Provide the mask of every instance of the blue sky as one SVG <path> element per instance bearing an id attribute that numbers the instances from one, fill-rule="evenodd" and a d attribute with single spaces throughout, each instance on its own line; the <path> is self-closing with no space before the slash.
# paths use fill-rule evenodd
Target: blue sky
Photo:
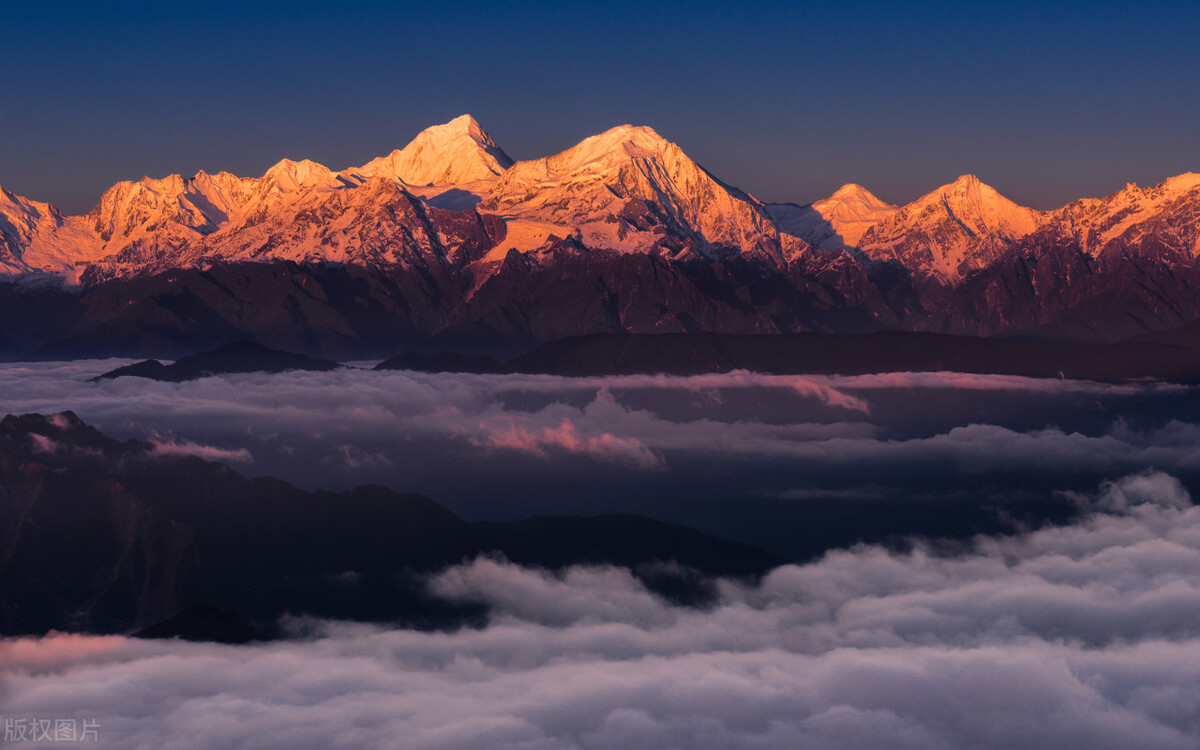
<path id="1" fill-rule="evenodd" d="M 862 183 L 889 201 L 905 202 L 966 172 L 974 173 L 1013 199 L 1038 208 L 1056 207 L 1075 197 L 1104 195 L 1132 181 L 1144 184 L 1200 167 L 1200 10 L 1188 3 L 749 3 L 673 2 L 577 4 L 452 2 L 417 4 L 283 2 L 163 4 L 27 4 L 5 8 L 0 61 L 0 185 L 28 197 L 51 201 L 70 213 L 89 210 L 105 187 L 120 179 L 222 170 L 256 176 L 280 158 L 312 158 L 338 170 L 399 148 L 422 128 L 470 111 L 515 159 L 551 154 L 618 123 L 649 124 L 723 179 L 769 201 L 812 202 L 849 181 Z"/>

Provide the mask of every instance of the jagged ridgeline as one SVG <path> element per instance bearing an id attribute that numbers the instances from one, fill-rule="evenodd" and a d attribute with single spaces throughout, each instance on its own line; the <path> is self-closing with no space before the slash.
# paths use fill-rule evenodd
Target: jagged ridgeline
<path id="1" fill-rule="evenodd" d="M 969 174 L 904 206 L 893 206 L 853 183 L 810 205 L 766 203 L 721 181 L 649 127 L 618 126 L 553 156 L 515 163 L 471 116 L 424 130 L 402 150 L 338 172 L 311 161 L 282 160 L 260 177 L 200 173 L 114 184 L 86 216 L 65 216 L 53 207 L 0 190 L 0 346 L 7 356 L 113 354 L 175 356 L 241 339 L 331 357 L 389 355 L 406 346 L 506 352 L 572 335 L 703 331 L 730 333 L 818 332 L 853 333 L 890 329 L 1111 341 L 1200 319 L 1200 175 L 1187 172 L 1148 189 L 1132 185 L 1103 199 L 1081 199 L 1051 212 L 1021 207 Z"/>

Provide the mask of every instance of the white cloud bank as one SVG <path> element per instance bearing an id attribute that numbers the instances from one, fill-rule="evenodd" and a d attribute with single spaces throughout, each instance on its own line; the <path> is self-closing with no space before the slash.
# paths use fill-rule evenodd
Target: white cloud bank
<path id="1" fill-rule="evenodd" d="M 922 547 L 905 555 L 867 546 L 832 553 L 809 565 L 780 567 L 755 586 L 723 581 L 719 604 L 705 611 L 669 607 L 620 568 L 580 567 L 557 576 L 486 558 L 449 570 L 430 583 L 443 597 L 490 602 L 496 613 L 488 628 L 424 634 L 339 623 L 302 623 L 322 634 L 311 640 L 241 647 L 61 635 L 1 642 L 0 716 L 99 718 L 102 748 L 501 748 L 518 749 L 701 748 L 870 748 L 1179 749 L 1200 746 L 1200 514 L 1176 479 L 1151 472 L 1104 485 L 1096 496 L 1078 499 L 1092 508 L 1078 523 L 1011 537 L 981 539 L 962 556 L 940 556 Z"/>

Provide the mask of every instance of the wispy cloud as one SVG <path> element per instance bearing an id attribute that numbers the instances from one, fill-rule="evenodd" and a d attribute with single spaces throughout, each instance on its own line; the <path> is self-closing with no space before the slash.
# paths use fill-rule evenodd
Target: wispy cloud
<path id="1" fill-rule="evenodd" d="M 852 391 L 906 388 L 933 389 L 1037 392 L 1054 394 L 1083 393 L 1114 395 L 1140 394 L 1149 392 L 1160 393 L 1183 393 L 1194 387 L 1185 385 L 1150 381 L 1139 383 L 1127 383 L 1119 384 L 1061 378 L 1035 378 L 1013 375 L 940 371 L 936 372 L 898 372 L 845 376 L 809 376 L 812 382 L 834 388 Z"/>
<path id="2" fill-rule="evenodd" d="M 227 449 L 214 446 L 202 445 L 186 440 L 179 440 L 154 434 L 149 440 L 154 454 L 162 456 L 194 456 L 208 461 L 244 463 L 253 461 L 253 457 L 247 449 Z"/>
<path id="3" fill-rule="evenodd" d="M 585 455 L 601 460 L 609 460 L 642 468 L 656 468 L 664 465 L 662 456 L 651 451 L 636 437 L 619 437 L 607 432 L 584 436 L 569 418 L 564 417 L 557 427 L 546 426 L 532 429 L 509 417 L 506 424 L 486 421 L 478 423 L 477 432 L 468 438 L 473 444 L 506 450 L 510 450 L 540 457 L 548 458 L 559 452 Z"/>

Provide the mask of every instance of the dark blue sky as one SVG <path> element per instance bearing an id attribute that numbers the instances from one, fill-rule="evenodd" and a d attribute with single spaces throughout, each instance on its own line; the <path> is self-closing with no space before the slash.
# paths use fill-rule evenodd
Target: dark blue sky
<path id="1" fill-rule="evenodd" d="M 518 2 L 344 3 L 292 2 L 28 4 L 6 6 L 0 24 L 0 185 L 29 197 L 53 202 L 70 213 L 87 211 L 107 186 L 120 179 L 222 170 L 256 176 L 281 157 L 311 158 L 338 170 L 403 146 L 421 128 L 470 111 L 514 158 L 532 158 L 560 151 L 587 136 L 624 122 L 651 125 L 724 180 L 769 201 L 812 202 L 849 181 L 862 183 L 889 201 L 904 202 L 970 171 L 1018 202 L 1049 209 L 1076 197 L 1105 195 L 1129 181 L 1145 184 L 1200 167 L 1200 10 L 1186 2 L 1094 3 L 658 3 L 543 4 Z"/>

